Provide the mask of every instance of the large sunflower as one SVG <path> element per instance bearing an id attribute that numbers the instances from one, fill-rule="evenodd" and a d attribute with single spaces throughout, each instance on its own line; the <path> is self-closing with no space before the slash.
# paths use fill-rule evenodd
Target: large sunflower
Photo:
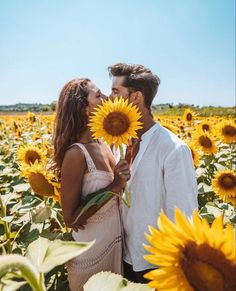
<path id="1" fill-rule="evenodd" d="M 127 99 L 120 98 L 116 97 L 114 101 L 109 100 L 103 101 L 103 104 L 98 106 L 95 110 L 90 120 L 89 126 L 90 126 L 93 137 L 96 139 L 102 138 L 105 141 L 110 145 L 114 144 L 117 147 L 123 143 L 124 144 L 128 145 L 129 139 L 132 138 L 138 138 L 136 131 L 141 128 L 142 123 L 138 120 L 142 117 L 136 106 L 131 103 L 129 104 Z"/>
<path id="2" fill-rule="evenodd" d="M 34 164 L 37 160 L 38 162 L 39 163 L 44 163 L 45 161 L 44 153 L 42 150 L 35 146 L 28 145 L 24 145 L 19 148 L 17 152 L 17 159 L 25 164 L 29 165 Z"/>
<path id="3" fill-rule="evenodd" d="M 215 154 L 217 151 L 217 147 L 216 147 L 214 139 L 210 137 L 209 133 L 207 132 L 198 131 L 195 135 L 194 138 L 194 142 L 196 147 L 201 149 L 204 154 L 208 155 Z"/>
<path id="4" fill-rule="evenodd" d="M 175 224 L 170 220 L 162 212 L 158 220 L 158 225 L 159 231 L 149 225 L 149 230 L 151 235 L 145 234 L 148 241 L 152 246 L 144 245 L 145 249 L 151 253 L 151 255 L 146 255 L 145 259 L 152 264 L 157 265 L 159 268 L 149 272 L 144 276 L 151 281 L 147 285 L 158 290 L 179 290 L 183 291 L 198 290 L 211 291 L 236 290 L 236 286 L 235 277 L 236 273 L 234 235 L 234 231 L 231 225 L 224 229 L 222 216 L 215 219 L 210 227 L 205 219 L 201 220 L 196 210 L 193 215 L 193 221 L 191 222 L 183 215 L 179 209 L 175 209 Z"/>
<path id="5" fill-rule="evenodd" d="M 214 191 L 220 198 L 221 199 L 226 202 L 232 202 L 232 204 L 236 206 L 236 174 L 231 170 L 225 170 L 223 171 L 219 171 L 212 180 L 212 186 Z"/>
<path id="6" fill-rule="evenodd" d="M 35 193 L 42 196 L 48 196 L 55 197 L 55 200 L 58 196 L 58 188 L 60 188 L 60 183 L 56 182 L 56 178 L 53 174 L 46 171 L 43 165 L 36 162 L 36 163 L 29 167 L 27 167 L 23 170 L 22 171 L 22 176 L 28 179 L 29 183 L 31 187 L 34 192 Z"/>
<path id="7" fill-rule="evenodd" d="M 218 128 L 218 135 L 220 139 L 224 142 L 229 144 L 234 143 L 236 142 L 236 126 L 233 122 L 227 121 L 225 121 L 220 124 Z"/>

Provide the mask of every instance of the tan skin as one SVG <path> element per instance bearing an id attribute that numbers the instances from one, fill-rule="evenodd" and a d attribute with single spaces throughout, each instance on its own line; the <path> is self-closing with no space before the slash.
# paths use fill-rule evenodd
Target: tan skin
<path id="1" fill-rule="evenodd" d="M 86 161 L 83 151 L 79 147 L 75 146 L 67 150 L 62 164 L 61 173 L 61 203 L 64 220 L 66 225 L 76 230 L 86 228 L 86 220 L 97 211 L 96 206 L 88 211 L 73 224 L 79 212 L 79 208 L 81 201 L 82 188 L 84 175 L 88 172 Z M 84 144 L 92 158 L 97 169 L 100 170 L 110 172 L 114 174 L 114 179 L 112 183 L 107 186 L 104 190 L 108 190 L 117 193 L 121 192 L 130 176 L 130 172 L 128 164 L 126 160 L 121 160 L 116 164 L 115 160 L 110 150 L 105 144 L 94 141 L 91 135 L 89 128 L 88 128 L 78 137 L 77 142 Z M 87 106 L 86 111 L 87 115 L 90 115 L 95 106 L 99 105 L 105 97 L 93 83 L 89 82 L 88 87 L 89 91 L 88 100 L 89 105 Z"/>

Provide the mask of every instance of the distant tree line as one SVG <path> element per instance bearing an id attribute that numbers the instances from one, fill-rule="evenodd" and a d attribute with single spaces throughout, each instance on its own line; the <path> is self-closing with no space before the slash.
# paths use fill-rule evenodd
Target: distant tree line
<path id="1" fill-rule="evenodd" d="M 27 111 L 34 112 L 48 112 L 55 111 L 56 107 L 56 101 L 53 102 L 49 104 L 33 103 L 30 104 L 26 103 L 19 103 L 12 105 L 0 105 L 0 112 L 29 112 Z"/>
<path id="2" fill-rule="evenodd" d="M 152 107 L 152 113 L 160 115 L 182 115 L 186 108 L 190 108 L 196 112 L 200 116 L 236 116 L 236 106 L 231 107 L 211 106 L 203 106 L 201 107 L 197 105 L 191 104 L 180 103 L 176 105 L 172 103 L 166 103 L 164 104 L 154 104 Z M 26 103 L 19 103 L 12 105 L 0 105 L 0 112 L 29 112 L 27 111 L 34 112 L 51 112 L 55 111 L 56 107 L 56 101 L 49 104 L 33 103 L 30 104 Z"/>

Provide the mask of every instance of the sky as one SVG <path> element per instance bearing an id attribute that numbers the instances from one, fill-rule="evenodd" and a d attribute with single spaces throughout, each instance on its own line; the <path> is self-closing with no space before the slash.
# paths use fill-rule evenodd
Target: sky
<path id="1" fill-rule="evenodd" d="M 89 77 L 106 94 L 110 94 L 111 82 L 107 69 L 109 65 L 119 62 L 141 64 L 151 69 L 162 80 L 153 104 L 171 103 L 175 104 L 184 103 L 202 106 L 208 105 L 219 106 L 235 106 L 235 0 L 113 0 L 92 0 L 88 1 L 74 0 L 0 0 L 0 105 L 8 105 L 18 103 L 50 103 L 58 99 L 60 91 L 65 83 L 76 77 Z"/>

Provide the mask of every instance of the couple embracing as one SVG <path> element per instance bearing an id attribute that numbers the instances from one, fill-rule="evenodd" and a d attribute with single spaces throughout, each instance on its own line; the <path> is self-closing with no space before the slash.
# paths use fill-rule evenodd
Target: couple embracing
<path id="1" fill-rule="evenodd" d="M 112 80 L 112 92 L 109 98 L 120 96 L 137 106 L 142 115 L 140 120 L 144 125 L 138 132 L 138 139 L 132 140 L 132 144 L 127 149 L 126 158 L 117 162 L 110 148 L 99 140 L 94 140 L 88 126 L 89 118 L 97 105 L 101 104 L 103 99 L 107 98 L 90 79 L 75 79 L 67 83 L 63 88 L 60 94 L 57 106 L 56 123 L 53 140 L 55 168 L 61 182 L 61 204 L 65 223 L 73 229 L 72 235 L 74 240 L 83 242 L 96 240 L 94 245 L 86 252 L 67 263 L 69 286 L 72 291 L 83 290 L 83 286 L 92 275 L 101 271 L 110 271 L 122 275 L 129 280 L 138 283 L 146 283 L 143 275 L 155 267 L 144 260 L 145 251 L 143 247 L 145 240 L 144 234 L 147 230 L 148 225 L 156 226 L 156 221 L 162 209 L 173 221 L 175 207 L 179 208 L 185 215 L 190 217 L 193 211 L 197 206 L 197 186 L 191 152 L 187 145 L 171 132 L 154 121 L 151 111 L 152 102 L 157 92 L 161 80 L 148 69 L 141 65 L 134 65 L 119 63 L 108 67 Z M 131 207 L 127 208 L 115 195 L 99 209 L 92 209 L 83 216 L 77 219 L 80 207 L 85 198 L 95 192 L 111 191 L 118 194 L 123 190 L 127 181 L 131 195 Z"/>

